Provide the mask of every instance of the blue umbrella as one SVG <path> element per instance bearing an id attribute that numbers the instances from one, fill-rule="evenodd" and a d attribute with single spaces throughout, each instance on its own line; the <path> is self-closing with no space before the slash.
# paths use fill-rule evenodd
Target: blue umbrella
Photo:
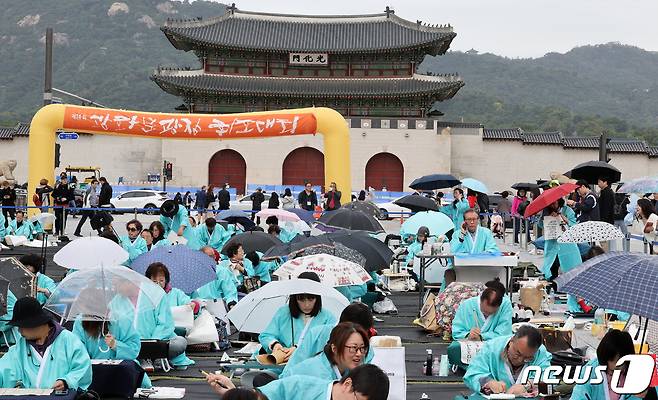
<path id="1" fill-rule="evenodd" d="M 488 190 L 485 184 L 473 178 L 464 178 L 461 183 L 463 187 L 464 187 L 480 193 L 488 193 Z"/>
<path id="2" fill-rule="evenodd" d="M 315 213 L 312 211 L 310 211 L 299 208 L 293 208 L 291 209 L 287 209 L 287 211 L 289 211 L 295 214 L 303 221 L 309 224 L 309 225 L 316 221 L 313 215 Z"/>
<path id="3" fill-rule="evenodd" d="M 559 289 L 572 295 L 580 297 L 600 307 L 626 312 L 653 320 L 658 320 L 658 298 L 655 294 L 658 286 L 658 257 L 639 253 L 609 253 L 595 257 L 556 279 Z"/>
<path id="4" fill-rule="evenodd" d="M 194 250 L 185 245 L 175 245 L 173 246 L 163 246 L 157 247 L 137 257 L 132 263 L 130 267 L 135 271 L 144 274 L 151 263 L 160 262 L 167 266 L 170 273 L 171 283 L 172 287 L 176 287 L 186 293 L 190 293 L 210 282 L 216 279 L 215 262 L 203 252 Z"/>
<path id="5" fill-rule="evenodd" d="M 255 223 L 248 218 L 246 213 L 242 211 L 236 210 L 224 210 L 216 215 L 215 218 L 217 220 L 223 220 L 231 224 L 239 224 L 243 226 L 246 230 L 250 230 L 255 227 Z"/>
<path id="6" fill-rule="evenodd" d="M 430 230 L 430 234 L 434 236 L 439 236 L 444 234 L 454 228 L 454 224 L 450 217 L 440 212 L 428 211 L 416 213 L 404 222 L 401 227 L 400 232 L 401 235 L 415 235 L 420 227 L 425 226 Z"/>

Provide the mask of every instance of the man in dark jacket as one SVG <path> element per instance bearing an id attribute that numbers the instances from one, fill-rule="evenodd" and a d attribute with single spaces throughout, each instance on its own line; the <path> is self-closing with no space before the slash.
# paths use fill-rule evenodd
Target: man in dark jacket
<path id="1" fill-rule="evenodd" d="M 578 215 L 577 220 L 580 223 L 590 221 L 600 221 L 600 211 L 599 200 L 594 193 L 590 190 L 588 181 L 580 180 L 575 184 L 579 185 L 577 191 L 581 201 L 577 203 L 573 200 L 568 200 L 567 203 L 570 207 L 574 207 L 574 209 Z"/>
<path id="2" fill-rule="evenodd" d="M 219 210 L 228 210 L 230 207 L 230 193 L 227 189 L 227 185 L 226 183 L 218 193 L 217 195 L 217 199 L 219 204 Z"/>
<path id="3" fill-rule="evenodd" d="M 105 177 L 100 177 L 99 182 L 101 183 L 101 187 L 99 197 L 99 207 L 109 207 L 112 196 L 113 191 L 111 185 L 107 181 Z"/>
<path id="4" fill-rule="evenodd" d="M 302 209 L 309 211 L 314 211 L 315 207 L 318 203 L 317 197 L 316 193 L 312 189 L 312 184 L 308 181 L 305 186 L 305 190 L 301 192 L 298 196 L 298 203 Z"/>
<path id="5" fill-rule="evenodd" d="M 265 198 L 261 188 L 257 188 L 255 192 L 250 195 L 250 199 L 252 200 L 252 209 L 253 211 L 251 217 L 252 221 L 256 220 L 256 224 L 259 225 L 260 223 L 260 217 L 256 218 L 256 213 L 262 209 L 262 204 L 265 200 Z"/>
<path id="6" fill-rule="evenodd" d="M 7 207 L 15 207 L 16 197 L 16 191 L 14 187 L 12 187 L 8 181 L 4 181 L 0 190 L 0 197 L 2 206 Z M 2 213 L 5 218 L 5 227 L 9 225 L 10 219 L 14 219 L 15 215 L 15 208 L 3 208 Z"/>
<path id="7" fill-rule="evenodd" d="M 614 225 L 615 195 L 613 191 L 610 186 L 609 178 L 605 177 L 600 177 L 597 183 L 600 189 L 599 198 L 600 216 L 600 220 Z"/>
<path id="8" fill-rule="evenodd" d="M 73 189 L 70 188 L 68 184 L 68 179 L 66 176 L 62 176 L 59 183 L 52 192 L 55 207 L 55 234 L 63 236 L 65 233 L 67 213 L 67 209 L 70 203 L 70 200 L 74 198 L 74 194 Z"/>

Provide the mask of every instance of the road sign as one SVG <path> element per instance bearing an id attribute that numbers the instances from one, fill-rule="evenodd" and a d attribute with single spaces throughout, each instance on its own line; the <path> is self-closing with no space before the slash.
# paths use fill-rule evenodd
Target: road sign
<path id="1" fill-rule="evenodd" d="M 61 132 L 58 134 L 58 138 L 61 140 L 77 140 L 79 137 L 78 133 L 72 132 Z"/>

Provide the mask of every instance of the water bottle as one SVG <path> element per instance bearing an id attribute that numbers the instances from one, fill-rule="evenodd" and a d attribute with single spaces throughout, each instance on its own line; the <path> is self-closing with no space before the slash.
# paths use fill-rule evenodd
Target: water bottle
<path id="1" fill-rule="evenodd" d="M 433 360 L 432 371 L 432 375 L 436 377 L 438 377 L 440 374 L 440 370 L 441 366 L 440 361 L 438 356 L 435 356 Z"/>
<path id="2" fill-rule="evenodd" d="M 517 319 L 521 318 L 520 317 L 519 312 L 520 312 L 520 308 L 519 308 L 518 304 L 514 304 L 513 311 L 513 317 Z"/>
<path id="3" fill-rule="evenodd" d="M 602 308 L 597 308 L 594 315 L 594 320 L 595 324 L 602 325 L 603 325 L 605 316 L 605 310 Z"/>
<path id="4" fill-rule="evenodd" d="M 448 356 L 449 355 L 445 354 L 441 356 L 441 360 L 440 364 L 439 375 L 441 377 L 447 377 L 449 373 L 450 365 L 449 361 Z"/>
<path id="5" fill-rule="evenodd" d="M 430 349 L 426 349 L 427 355 L 425 367 L 425 375 L 427 376 L 431 376 L 432 374 L 433 360 L 432 354 L 432 350 Z"/>

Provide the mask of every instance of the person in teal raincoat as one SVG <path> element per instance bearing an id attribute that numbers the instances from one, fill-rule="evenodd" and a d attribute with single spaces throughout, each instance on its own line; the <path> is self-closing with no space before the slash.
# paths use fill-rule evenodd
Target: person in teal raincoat
<path id="1" fill-rule="evenodd" d="M 201 224 L 195 228 L 195 239 L 192 244 L 188 241 L 188 246 L 195 250 L 198 250 L 205 246 L 210 246 L 219 252 L 230 237 L 230 233 L 220 224 L 217 223 L 215 219 L 211 217 L 206 219 L 204 224 Z"/>
<path id="2" fill-rule="evenodd" d="M 459 305 L 452 323 L 452 334 L 453 342 L 448 346 L 447 353 L 451 364 L 466 369 L 467 365 L 461 362 L 461 351 L 460 340 L 487 341 L 502 336 L 508 336 L 512 334 L 512 325 L 513 311 L 510 299 L 506 294 L 505 288 L 500 281 L 496 280 L 485 283 L 486 288 L 481 295 L 465 300 Z"/>
<path id="3" fill-rule="evenodd" d="M 165 246 L 170 244 L 167 239 L 160 240 L 156 244 L 154 241 L 154 235 L 151 229 L 147 228 L 142 230 L 140 235 L 146 243 L 147 252 L 159 247 Z"/>
<path id="4" fill-rule="evenodd" d="M 216 265 L 216 273 L 217 277 L 214 281 L 210 282 L 193 292 L 191 297 L 195 299 L 214 300 L 219 300 L 223 299 L 228 309 L 232 308 L 238 302 L 238 292 L 233 274 L 224 266 Z M 219 253 L 208 245 L 200 250 L 217 262 L 219 258 Z"/>
<path id="5" fill-rule="evenodd" d="M 557 239 L 545 240 L 544 248 L 543 267 L 544 275 L 546 279 L 551 281 L 558 277 L 560 271 L 567 272 L 582 263 L 581 255 L 577 243 L 559 243 Z M 561 199 L 550 205 L 544 212 L 544 215 L 560 218 L 564 230 L 577 224 L 575 212 L 570 207 L 566 206 L 564 200 Z"/>
<path id="6" fill-rule="evenodd" d="M 330 324 L 334 324 L 336 320 L 335 316 L 330 312 L 323 309 L 321 296 L 308 294 L 295 294 L 290 296 L 288 305 L 280 307 L 266 328 L 258 337 L 264 351 L 269 354 L 274 350 L 278 348 L 287 353 L 292 353 L 293 347 L 304 341 L 304 337 L 308 334 L 308 330 L 316 326 Z M 312 272 L 304 272 L 299 275 L 299 279 L 310 279 L 320 283 L 319 277 Z"/>
<path id="7" fill-rule="evenodd" d="M 450 217 L 457 231 L 464 221 L 464 214 L 470 207 L 468 201 L 464 197 L 464 193 L 461 188 L 457 188 L 453 190 L 454 199 L 452 203 L 448 205 L 441 207 L 440 211 Z"/>
<path id="8" fill-rule="evenodd" d="M 470 209 L 464 213 L 464 223 L 455 229 L 461 229 L 453 234 L 450 244 L 452 253 L 455 254 L 465 253 L 470 254 L 481 254 L 488 253 L 490 254 L 501 253 L 490 230 L 479 225 L 479 217 L 476 211 Z"/>
<path id="9" fill-rule="evenodd" d="M 52 320 L 35 298 L 28 297 L 17 300 L 13 312 L 13 317 L 10 323 L 18 328 L 21 335 L 16 342 L 0 360 L 0 387 L 7 388 L 15 388 L 19 383 L 26 388 L 52 388 L 56 390 L 68 390 L 87 389 L 91 383 L 92 377 L 92 370 L 91 361 L 84 346 L 76 336 Z"/>
<path id="10" fill-rule="evenodd" d="M 165 229 L 164 233 L 164 237 L 168 237 L 170 232 L 175 232 L 177 236 L 185 238 L 188 242 L 194 243 L 196 240 L 196 235 L 194 229 L 190 224 L 188 212 L 186 208 L 181 206 L 172 200 L 166 200 L 162 205 L 160 209 L 160 221 Z"/>
<path id="11" fill-rule="evenodd" d="M 16 211 L 15 219 L 10 222 L 7 230 L 5 235 L 24 236 L 30 240 L 33 240 L 34 229 L 33 225 L 25 218 L 25 212 L 18 210 L 20 211 Z"/>
<path id="12" fill-rule="evenodd" d="M 231 379 L 223 375 L 208 374 L 206 378 L 212 389 L 223 399 L 277 400 L 388 400 L 390 383 L 388 377 L 385 372 L 375 365 L 367 364 L 356 367 L 350 372 L 349 376 L 344 377 L 338 381 L 334 381 L 299 375 L 273 381 L 256 389 L 236 388 Z"/>
<path id="13" fill-rule="evenodd" d="M 350 303 L 354 302 L 355 300 L 359 299 L 368 292 L 367 283 L 363 284 L 359 285 L 339 286 L 334 288 L 346 297 Z"/>
<path id="14" fill-rule="evenodd" d="M 185 352 L 188 343 L 185 338 L 176 335 L 171 309 L 167 300 L 163 296 L 160 302 L 155 305 L 150 301 L 160 295 L 157 291 L 163 291 L 159 286 L 148 284 L 137 288 L 132 282 L 116 282 L 118 294 L 110 303 L 111 318 L 126 318 L 131 320 L 141 339 L 149 339 L 164 340 L 169 342 L 169 358 L 175 369 L 185 369 L 195 362 L 186 357 Z"/>
<path id="15" fill-rule="evenodd" d="M 535 328 L 529 325 L 522 325 L 513 336 L 503 336 L 487 341 L 483 348 L 476 354 L 468 368 L 464 377 L 464 384 L 474 392 L 487 394 L 496 393 L 509 393 L 521 396 L 527 394 L 529 389 L 519 383 L 524 368 L 528 366 L 538 366 L 544 369 L 551 365 L 551 356 L 543 345 L 543 339 L 540 332 Z M 534 377 L 531 373 L 530 378 Z"/>
<path id="16" fill-rule="evenodd" d="M 294 366 L 323 352 L 326 345 L 330 340 L 331 333 L 336 325 L 330 324 L 310 328 L 308 333 L 287 362 L 283 372 L 284 375 L 290 375 L 286 370 Z M 352 303 L 343 310 L 340 317 L 339 323 L 347 322 L 360 325 L 368 334 L 369 338 L 373 336 L 374 332 L 374 319 L 369 307 L 362 303 Z M 370 363 L 374 355 L 374 349 L 371 348 L 365 358 L 365 363 Z"/>
<path id="17" fill-rule="evenodd" d="M 224 260 L 219 263 L 218 270 L 223 267 L 229 270 L 234 277 L 234 281 L 238 289 L 244 282 L 244 277 L 252 277 L 256 275 L 251 261 L 245 257 L 245 253 L 244 249 L 240 243 L 232 243 L 227 247 L 225 252 L 228 259 Z"/>
<path id="18" fill-rule="evenodd" d="M 591 367 L 590 374 L 588 382 L 575 385 L 571 397 L 573 399 L 605 400 L 615 398 L 627 400 L 643 398 L 646 392 L 643 393 L 638 396 L 620 396 L 613 392 L 610 385 L 612 380 L 613 372 L 617 369 L 616 364 L 618 360 L 624 356 L 631 354 L 635 354 L 635 348 L 632 338 L 628 332 L 613 329 L 608 331 L 602 339 L 597 348 L 597 357 L 589 361 L 586 365 Z M 593 384 L 589 381 L 595 377 L 595 368 L 600 366 L 605 366 L 606 370 L 603 376 L 605 382 L 597 384 Z M 621 373 L 620 384 L 626 377 L 626 372 Z"/>
<path id="19" fill-rule="evenodd" d="M 364 328 L 357 324 L 349 322 L 342 322 L 332 329 L 328 343 L 324 347 L 323 352 L 292 367 L 285 369 L 281 375 L 282 379 L 288 376 L 301 375 L 312 376 L 324 379 L 333 380 L 340 380 L 344 376 L 348 375 L 350 371 L 363 363 L 365 358 L 369 351 L 369 337 Z"/>
<path id="20" fill-rule="evenodd" d="M 123 264 L 128 266 L 140 255 L 148 251 L 146 242 L 140 235 L 143 227 L 140 221 L 133 219 L 126 224 L 128 235 L 122 235 L 119 239 L 120 244 L 125 251 L 129 253 L 129 259 Z"/>
<path id="21" fill-rule="evenodd" d="M 5 217 L 0 212 L 0 242 L 3 242 L 5 237 L 7 233 L 6 227 L 7 225 Z"/>
<path id="22" fill-rule="evenodd" d="M 15 338 L 18 337 L 18 333 L 15 328 L 15 327 L 9 324 L 13 316 L 13 309 L 17 299 L 13 293 L 9 289 L 7 292 L 7 300 L 6 313 L 0 317 L 0 342 L 8 347 L 15 342 Z"/>
<path id="23" fill-rule="evenodd" d="M 277 226 L 279 229 L 278 237 L 283 243 L 288 243 L 294 239 L 297 235 L 297 233 L 291 230 L 289 230 L 279 224 L 278 217 L 274 216 L 269 216 L 266 220 L 266 225 L 268 225 L 268 229 L 272 226 Z"/>
<path id="24" fill-rule="evenodd" d="M 165 229 L 160 221 L 154 221 L 150 224 L 149 229 L 152 233 L 153 239 L 153 247 L 167 246 L 172 244 L 165 236 Z"/>
<path id="25" fill-rule="evenodd" d="M 260 280 L 263 284 L 271 282 L 271 272 L 275 271 L 279 266 L 276 261 L 264 261 L 260 258 L 264 255 L 262 252 L 253 251 L 245 254 L 245 259 L 250 261 L 254 270 L 254 274 L 260 278 Z"/>
<path id="26" fill-rule="evenodd" d="M 45 303 L 57 286 L 53 279 L 39 272 L 43 262 L 42 258 L 34 254 L 22 256 L 19 261 L 33 273 L 36 275 L 37 279 L 36 283 L 37 289 L 36 288 L 37 293 L 36 298 L 42 306 Z"/>

